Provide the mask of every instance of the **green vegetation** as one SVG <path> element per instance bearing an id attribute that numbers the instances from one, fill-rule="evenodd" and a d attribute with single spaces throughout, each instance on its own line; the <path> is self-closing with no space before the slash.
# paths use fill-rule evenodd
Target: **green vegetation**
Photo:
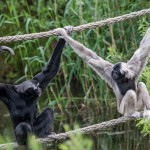
<path id="1" fill-rule="evenodd" d="M 39 111 L 46 107 L 50 107 L 54 109 L 55 113 L 55 132 L 64 132 L 63 124 L 66 123 L 72 127 L 75 120 L 80 126 L 84 126 L 117 117 L 115 99 L 113 92 L 108 88 L 107 84 L 100 79 L 73 51 L 69 45 L 67 44 L 62 56 L 61 66 L 58 74 L 52 82 L 39 102 Z M 22 0 L 18 1 L 12 0 L 2 0 L 0 3 L 0 36 L 4 36 L 21 34 L 32 33 L 51 30 L 52 29 L 69 25 L 76 26 L 87 23 L 136 11 L 150 7 L 150 2 L 147 0 L 123 0 L 119 1 L 101 0 L 38 0 Z M 127 61 L 138 47 L 140 41 L 149 23 L 150 19 L 149 15 L 133 19 L 100 28 L 87 30 L 79 33 L 73 33 L 72 37 L 78 40 L 106 59 L 114 63 L 118 61 Z M 55 46 L 58 38 L 54 36 L 46 38 L 23 41 L 9 43 L 6 45 L 12 47 L 15 51 L 16 55 L 12 58 L 6 55 L 7 57 L 0 56 L 0 82 L 16 83 L 32 77 L 33 75 L 42 70 L 43 67 L 47 62 L 50 57 Z M 0 143 L 11 142 L 13 138 L 9 121 L 5 122 L 8 112 L 3 108 L 4 110 L 0 116 L 0 124 L 1 132 Z M 79 138 L 81 143 L 88 141 L 89 147 L 92 146 L 91 141 L 79 135 L 70 141 L 62 146 L 60 146 L 62 150 L 74 149 L 70 147 L 76 139 L 75 138 Z M 150 92 L 150 71 L 149 67 L 150 63 L 149 62 L 140 79 L 147 84 L 149 90 Z M 33 150 L 38 148 L 33 146 L 31 143 Z M 3 128 L 6 124 L 7 129 Z M 64 148 L 67 144 L 68 148 Z"/>
<path id="2" fill-rule="evenodd" d="M 85 150 L 83 149 L 87 150 L 91 150 L 92 148 L 93 143 L 92 142 L 91 140 L 87 138 L 80 134 L 73 134 L 70 136 L 70 140 L 67 141 L 62 144 L 59 144 L 59 146 L 60 150 L 78 150 L 76 149 L 81 150 Z M 66 131 L 70 131 L 71 129 L 70 130 L 69 126 L 65 125 L 67 126 L 64 126 Z M 76 129 L 77 129 L 80 127 L 76 125 L 75 128 Z"/>
<path id="3" fill-rule="evenodd" d="M 140 128 L 142 134 L 145 136 L 149 134 L 150 134 L 150 121 L 148 119 L 144 118 L 140 119 L 139 120 L 139 121 L 136 126 L 139 128 Z"/>

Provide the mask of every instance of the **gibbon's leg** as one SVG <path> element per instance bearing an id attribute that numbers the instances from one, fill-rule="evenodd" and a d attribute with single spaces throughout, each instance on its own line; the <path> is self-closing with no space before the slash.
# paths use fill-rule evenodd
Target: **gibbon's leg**
<path id="1" fill-rule="evenodd" d="M 120 104 L 120 107 L 119 112 L 125 116 L 131 116 L 133 114 L 133 116 L 135 115 L 133 113 L 135 113 L 135 108 L 137 100 L 137 97 L 135 91 L 131 90 L 128 90 L 122 100 Z"/>
<path id="2" fill-rule="evenodd" d="M 139 102 L 142 101 L 144 108 L 143 117 L 145 118 L 149 118 L 150 120 L 150 97 L 146 86 L 143 82 L 139 82 L 138 85 L 138 100 Z"/>
<path id="3" fill-rule="evenodd" d="M 36 119 L 33 125 L 34 133 L 37 137 L 43 138 L 46 137 L 51 134 L 53 126 L 53 121 L 54 119 L 53 114 L 53 110 L 50 108 L 46 108 Z"/>
<path id="4" fill-rule="evenodd" d="M 20 123 L 16 126 L 16 127 L 14 131 L 17 143 L 17 144 L 22 145 L 26 145 L 27 143 L 28 134 L 32 133 L 32 129 L 31 124 L 30 124 L 26 122 L 22 122 Z"/>

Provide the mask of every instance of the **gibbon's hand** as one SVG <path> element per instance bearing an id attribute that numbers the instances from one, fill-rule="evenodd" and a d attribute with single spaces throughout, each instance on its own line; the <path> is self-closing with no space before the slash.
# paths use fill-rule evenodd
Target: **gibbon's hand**
<path id="1" fill-rule="evenodd" d="M 66 30 L 62 28 L 57 28 L 59 29 L 55 29 L 55 31 L 59 38 L 61 38 L 65 40 L 67 39 L 68 35 L 67 30 Z"/>

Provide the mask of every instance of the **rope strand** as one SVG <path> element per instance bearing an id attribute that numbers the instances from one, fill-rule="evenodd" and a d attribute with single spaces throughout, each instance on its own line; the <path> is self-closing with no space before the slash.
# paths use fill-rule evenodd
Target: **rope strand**
<path id="1" fill-rule="evenodd" d="M 80 26 L 72 27 L 72 31 L 75 32 L 83 31 L 83 30 L 87 29 L 91 29 L 104 26 L 112 24 L 117 22 L 121 22 L 128 19 L 134 18 L 136 17 L 145 15 L 150 13 L 150 8 L 148 9 L 144 9 L 140 11 L 134 12 L 120 16 L 115 17 L 100 21 L 90 23 L 81 25 Z M 51 31 L 43 32 L 35 33 L 20 35 L 10 36 L 0 37 L 0 43 L 7 43 L 15 41 L 28 40 L 34 39 L 38 38 L 49 37 L 53 35 L 57 35 L 55 31 L 56 30 L 49 30 Z"/>

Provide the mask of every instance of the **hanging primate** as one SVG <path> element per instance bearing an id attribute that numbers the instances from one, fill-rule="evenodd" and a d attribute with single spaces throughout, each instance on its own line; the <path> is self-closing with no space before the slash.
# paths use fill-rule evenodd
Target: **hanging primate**
<path id="1" fill-rule="evenodd" d="M 11 119 L 13 124 L 14 132 L 16 139 L 17 143 L 20 145 L 26 145 L 27 143 L 27 137 L 29 133 L 32 133 L 41 138 L 47 137 L 52 132 L 53 122 L 53 110 L 49 108 L 46 108 L 41 114 L 37 115 L 37 103 L 38 99 L 41 95 L 50 82 L 56 75 L 59 69 L 62 51 L 65 45 L 65 40 L 60 38 L 50 60 L 46 66 L 43 70 L 43 71 L 37 74 L 30 80 L 24 81 L 24 82 L 17 85 L 10 84 L 0 83 L 0 99 L 4 102 L 8 109 L 10 114 Z"/>
<path id="2" fill-rule="evenodd" d="M 140 44 L 140 47 L 136 50 L 134 54 L 131 58 L 127 63 L 123 62 L 120 62 L 116 64 L 115 65 L 103 59 L 94 52 L 88 48 L 87 48 L 82 44 L 78 42 L 73 39 L 68 35 L 66 30 L 60 28 L 55 31 L 61 38 L 65 39 L 74 50 L 91 68 L 100 76 L 106 81 L 113 90 L 116 96 L 117 100 L 117 111 L 125 116 L 127 116 L 131 115 L 135 117 L 139 117 L 140 115 L 139 111 L 144 110 L 144 117 L 148 117 L 150 120 L 150 99 L 148 91 L 146 85 L 142 82 L 138 82 L 138 80 L 139 76 L 147 62 L 150 52 L 150 29 L 149 27 L 143 39 Z"/>

